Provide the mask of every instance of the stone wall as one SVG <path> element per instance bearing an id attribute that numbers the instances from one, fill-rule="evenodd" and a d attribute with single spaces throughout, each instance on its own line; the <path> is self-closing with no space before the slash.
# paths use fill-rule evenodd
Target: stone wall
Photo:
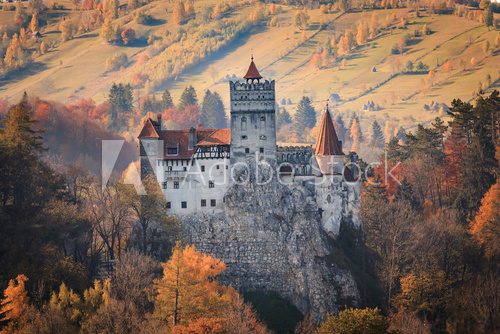
<path id="1" fill-rule="evenodd" d="M 335 312 L 349 300 L 354 306 L 359 302 L 359 296 L 355 282 L 350 272 L 327 262 L 326 258 L 331 251 L 326 234 L 322 227 L 321 219 L 314 196 L 315 190 L 312 184 L 288 186 L 281 185 L 275 180 L 265 185 L 258 185 L 251 170 L 250 182 L 243 185 L 231 185 L 224 198 L 224 212 L 216 215 L 194 215 L 183 217 L 182 222 L 187 241 L 196 245 L 198 249 L 221 259 L 227 264 L 227 269 L 219 279 L 223 282 L 233 285 L 242 291 L 275 291 L 292 303 L 303 313 L 310 312 L 319 320 L 330 312 Z M 270 171 L 260 173 L 262 180 L 268 179 Z"/>

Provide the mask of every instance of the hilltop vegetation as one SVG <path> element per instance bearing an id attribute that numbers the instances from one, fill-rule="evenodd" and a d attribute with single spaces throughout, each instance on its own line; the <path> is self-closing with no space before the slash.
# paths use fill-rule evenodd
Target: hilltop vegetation
<path id="1" fill-rule="evenodd" d="M 252 53 L 263 76 L 277 80 L 277 103 L 293 116 L 302 97 L 307 95 L 318 113 L 328 100 L 340 123 L 349 126 L 344 141 L 346 150 L 357 148 L 366 155 L 372 151 L 368 145 L 375 120 L 383 130 L 386 143 L 402 128 L 410 131 L 418 122 L 427 124 L 437 116 L 444 117 L 452 99 L 458 97 L 469 101 L 480 91 L 486 91 L 498 86 L 500 36 L 494 28 L 497 19 L 486 2 L 471 7 L 444 1 L 403 2 L 399 1 L 345 2 L 304 6 L 291 2 L 284 4 L 264 4 L 250 0 L 232 2 L 206 1 L 141 2 L 133 0 L 123 4 L 113 0 L 88 2 L 52 4 L 45 8 L 35 1 L 26 8 L 19 6 L 2 14 L 13 22 L 0 28 L 6 32 L 4 43 L 4 77 L 0 81 L 0 95 L 13 103 L 26 91 L 44 98 L 73 103 L 82 98 L 90 98 L 97 103 L 104 102 L 113 83 L 131 84 L 134 109 L 141 109 L 144 99 L 153 99 L 167 88 L 176 101 L 187 86 L 192 85 L 201 97 L 207 89 L 217 92 L 226 106 L 228 101 L 228 80 L 242 77 Z M 305 139 L 291 136 L 285 127 L 278 138 L 283 141 L 312 141 L 316 130 L 307 126 Z M 137 119 L 119 130 L 132 137 L 139 124 Z M 361 131 L 357 145 L 349 132 L 355 118 Z M 37 25 L 43 36 L 37 39 L 29 37 Z"/>

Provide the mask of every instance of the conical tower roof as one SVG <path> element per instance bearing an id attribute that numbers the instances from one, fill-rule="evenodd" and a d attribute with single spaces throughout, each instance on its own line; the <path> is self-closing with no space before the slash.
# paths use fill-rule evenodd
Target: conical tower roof
<path id="1" fill-rule="evenodd" d="M 249 79 L 261 79 L 262 77 L 259 72 L 253 60 L 253 55 L 251 58 L 251 62 L 248 69 L 246 74 L 245 74 L 244 78 L 248 80 Z"/>
<path id="2" fill-rule="evenodd" d="M 326 109 L 322 116 L 321 121 L 319 128 L 319 133 L 316 142 L 314 150 L 315 155 L 322 155 L 326 156 L 333 155 L 343 155 L 342 148 L 341 144 L 338 139 L 328 107 L 327 105 Z"/>

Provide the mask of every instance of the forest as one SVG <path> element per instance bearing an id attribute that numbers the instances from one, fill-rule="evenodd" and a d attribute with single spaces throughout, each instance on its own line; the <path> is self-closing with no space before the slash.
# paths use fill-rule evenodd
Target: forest
<path id="1" fill-rule="evenodd" d="M 77 165 L 62 165 L 46 159 L 45 133 L 35 107 L 42 102 L 25 96 L 20 102 L 10 107 L 3 118 L 0 135 L 1 173 L 0 183 L 1 285 L 5 287 L 0 309 L 2 329 L 5 333 L 101 332 L 112 333 L 160 332 L 185 333 L 264 333 L 270 331 L 260 320 L 258 313 L 232 287 L 217 284 L 217 276 L 226 268 L 224 263 L 183 243 L 178 220 L 166 214 L 165 199 L 155 179 L 146 180 L 147 196 L 141 197 L 117 178 L 102 191 L 94 176 Z M 357 333 L 355 328 L 370 328 L 370 333 L 492 333 L 498 330 L 498 255 L 498 169 L 497 142 L 500 99 L 496 91 L 487 96 L 481 96 L 472 104 L 457 99 L 452 102 L 448 125 L 438 117 L 430 127 L 419 126 L 416 131 L 391 140 L 387 145 L 387 158 L 371 169 L 367 164 L 361 203 L 362 229 L 344 224 L 337 240 L 332 240 L 341 256 L 333 260 L 354 269 L 365 309 L 345 309 L 338 314 L 329 316 L 320 324 L 306 315 L 296 326 L 295 333 L 329 333 L 336 332 Z M 115 269 L 110 277 L 101 276 L 111 264 Z M 385 164 L 391 169 L 391 178 L 384 179 Z"/>

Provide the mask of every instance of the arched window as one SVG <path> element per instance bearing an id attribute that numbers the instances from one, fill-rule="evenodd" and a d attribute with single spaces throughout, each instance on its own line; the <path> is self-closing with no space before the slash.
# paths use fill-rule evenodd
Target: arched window
<path id="1" fill-rule="evenodd" d="M 266 118 L 265 116 L 261 116 L 260 119 L 260 125 L 261 129 L 265 129 L 266 127 Z"/>
<path id="2" fill-rule="evenodd" d="M 247 121 L 246 117 L 242 117 L 241 122 L 241 130 L 246 131 L 247 129 Z"/>

